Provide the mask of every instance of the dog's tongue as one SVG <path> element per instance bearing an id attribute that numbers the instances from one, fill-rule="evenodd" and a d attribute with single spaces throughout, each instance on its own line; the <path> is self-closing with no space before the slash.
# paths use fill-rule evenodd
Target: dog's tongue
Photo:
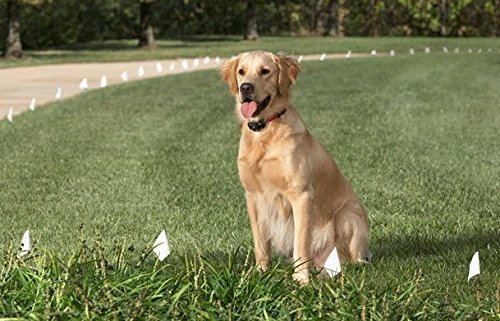
<path id="1" fill-rule="evenodd" d="M 242 103 L 241 108 L 241 112 L 244 118 L 250 118 L 256 110 L 257 109 L 257 105 L 256 102 L 252 101 L 250 103 L 246 102 Z"/>

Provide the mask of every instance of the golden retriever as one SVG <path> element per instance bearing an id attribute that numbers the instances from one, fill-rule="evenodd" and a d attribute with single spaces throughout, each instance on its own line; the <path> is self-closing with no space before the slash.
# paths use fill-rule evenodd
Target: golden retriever
<path id="1" fill-rule="evenodd" d="M 256 263 L 260 269 L 265 270 L 270 266 L 271 244 L 281 253 L 293 258 L 295 270 L 292 278 L 307 285 L 311 267 L 322 268 L 333 248 L 337 247 L 340 260 L 363 261 L 369 257 L 369 226 L 367 214 L 363 206 L 333 160 L 319 142 L 309 133 L 297 111 L 289 102 L 290 86 L 295 82 L 300 71 L 300 65 L 290 56 L 262 51 L 255 51 L 241 54 L 225 62 L 221 69 L 222 78 L 229 86 L 230 92 L 236 99 L 236 114 L 240 121 L 241 133 L 238 160 L 238 168 L 241 182 L 245 191 L 248 213 L 253 236 Z"/>

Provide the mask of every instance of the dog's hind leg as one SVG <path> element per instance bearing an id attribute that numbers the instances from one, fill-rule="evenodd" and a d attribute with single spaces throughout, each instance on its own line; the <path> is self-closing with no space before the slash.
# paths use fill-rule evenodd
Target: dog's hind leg
<path id="1" fill-rule="evenodd" d="M 365 262 L 370 259 L 371 254 L 369 250 L 369 229 L 367 216 L 363 207 L 358 202 L 345 205 L 337 211 L 334 215 L 335 243 L 341 260 L 345 260 L 357 262 Z"/>

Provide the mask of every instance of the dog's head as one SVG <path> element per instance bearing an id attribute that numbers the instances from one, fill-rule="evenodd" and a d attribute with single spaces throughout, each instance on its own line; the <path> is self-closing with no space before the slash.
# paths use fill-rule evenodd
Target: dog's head
<path id="1" fill-rule="evenodd" d="M 256 51 L 239 54 L 237 57 L 232 58 L 223 65 L 221 71 L 222 78 L 229 86 L 231 94 L 235 96 L 237 103 L 237 114 L 243 119 L 247 119 L 269 115 L 280 112 L 273 109 L 287 107 L 278 105 L 287 103 L 289 92 L 289 87 L 295 82 L 300 71 L 300 66 L 294 58 L 283 54 L 273 54 L 269 52 L 261 51 Z"/>

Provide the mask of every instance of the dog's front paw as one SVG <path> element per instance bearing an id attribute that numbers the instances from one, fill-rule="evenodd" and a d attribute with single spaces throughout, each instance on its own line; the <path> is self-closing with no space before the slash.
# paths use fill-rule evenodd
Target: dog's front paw
<path id="1" fill-rule="evenodd" d="M 257 271 L 261 272 L 265 272 L 269 270 L 269 263 L 262 262 L 258 262 L 260 263 L 257 263 L 256 267 Z"/>
<path id="2" fill-rule="evenodd" d="M 292 276 L 294 280 L 298 282 L 302 285 L 308 285 L 309 283 L 309 271 L 306 269 L 301 269 L 298 271 L 294 272 Z"/>

